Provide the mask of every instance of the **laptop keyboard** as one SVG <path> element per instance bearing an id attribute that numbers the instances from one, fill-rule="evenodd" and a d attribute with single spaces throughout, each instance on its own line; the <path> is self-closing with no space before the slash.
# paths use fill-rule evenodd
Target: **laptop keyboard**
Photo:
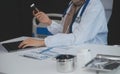
<path id="1" fill-rule="evenodd" d="M 6 43 L 1 44 L 6 48 L 8 52 L 20 50 L 22 48 L 18 48 L 19 44 L 23 41 L 18 41 L 14 42 Z M 23 49 L 32 48 L 33 48 L 33 46 L 29 46 L 25 48 Z"/>

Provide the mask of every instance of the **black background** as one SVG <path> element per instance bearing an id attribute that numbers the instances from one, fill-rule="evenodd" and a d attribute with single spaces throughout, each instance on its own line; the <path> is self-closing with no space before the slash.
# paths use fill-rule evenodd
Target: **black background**
<path id="1" fill-rule="evenodd" d="M 31 4 L 34 3 L 35 3 L 38 8 L 43 11 L 47 13 L 53 12 L 56 13 L 63 13 L 64 9 L 66 8 L 67 4 L 70 0 L 0 0 L 0 41 L 1 41 L 14 38 L 22 36 L 32 36 L 32 20 L 33 16 L 32 13 L 32 9 L 30 7 Z"/>
<path id="2" fill-rule="evenodd" d="M 112 45 L 117 44 L 119 44 L 120 46 L 120 0 L 113 0 L 113 10 L 112 14 L 108 23 L 108 31 L 109 29 L 108 38 L 108 44 Z"/>

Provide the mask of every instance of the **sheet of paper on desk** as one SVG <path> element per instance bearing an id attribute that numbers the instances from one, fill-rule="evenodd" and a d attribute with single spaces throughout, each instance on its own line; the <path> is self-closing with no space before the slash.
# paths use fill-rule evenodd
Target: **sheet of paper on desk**
<path id="1" fill-rule="evenodd" d="M 51 50 L 56 48 L 44 48 L 42 49 L 31 51 L 26 52 L 21 55 L 24 57 L 33 59 L 44 60 L 50 58 L 57 57 L 55 56 L 59 55 L 59 53 Z"/>
<path id="2" fill-rule="evenodd" d="M 51 50 L 49 51 L 53 51 L 56 52 L 60 54 L 76 54 L 78 52 L 79 48 L 77 47 L 70 46 L 68 47 L 58 47 L 54 48 Z"/>
<path id="3" fill-rule="evenodd" d="M 53 57 L 58 55 L 58 53 L 50 51 L 46 51 L 42 53 L 41 52 L 47 49 L 40 49 L 42 50 L 38 50 L 26 52 L 21 55 L 24 57 L 33 59 L 44 60 L 48 58 Z"/>
<path id="4" fill-rule="evenodd" d="M 52 48 L 45 48 L 37 50 L 27 52 L 21 55 L 28 58 L 36 59 L 41 60 L 43 60 L 49 58 L 53 57 L 51 58 L 55 57 L 60 54 L 74 54 L 78 51 L 73 51 L 75 50 L 70 47 L 56 47 Z"/>
<path id="5" fill-rule="evenodd" d="M 48 58 L 50 57 L 45 55 L 32 53 L 28 53 L 21 56 L 32 59 L 43 60 Z"/>

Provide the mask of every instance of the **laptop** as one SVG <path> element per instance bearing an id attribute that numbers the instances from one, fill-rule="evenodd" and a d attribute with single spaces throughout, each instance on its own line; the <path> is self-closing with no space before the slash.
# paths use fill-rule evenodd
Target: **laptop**
<path id="1" fill-rule="evenodd" d="M 0 44 L 0 52 L 10 52 L 22 50 L 27 49 L 34 48 L 36 47 L 31 46 L 24 48 L 18 48 L 18 45 L 23 41 L 14 41 L 16 42 L 12 42 Z"/>
<path id="2" fill-rule="evenodd" d="M 8 52 L 2 45 L 1 43 L 0 46 L 0 53 Z"/>

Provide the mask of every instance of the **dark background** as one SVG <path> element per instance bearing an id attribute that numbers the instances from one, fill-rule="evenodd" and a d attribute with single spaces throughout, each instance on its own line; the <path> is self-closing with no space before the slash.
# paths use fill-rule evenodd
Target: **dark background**
<path id="1" fill-rule="evenodd" d="M 108 31 L 109 29 L 108 36 L 108 44 L 110 45 L 119 44 L 120 46 L 120 0 L 113 0 L 113 9 L 112 14 L 108 23 Z"/>
<path id="2" fill-rule="evenodd" d="M 22 36 L 32 36 L 32 19 L 33 17 L 32 12 L 32 8 L 31 10 L 30 5 L 34 2 L 39 9 L 47 13 L 53 12 L 56 13 L 63 13 L 65 8 L 67 7 L 67 3 L 71 0 L 0 0 L 0 41 L 1 41 L 14 38 Z M 108 43 L 111 45 L 116 44 L 120 44 L 120 1 L 118 0 L 114 0 L 113 5 L 113 12 L 109 21 L 108 24 L 109 33 L 108 34 Z"/>
<path id="3" fill-rule="evenodd" d="M 14 38 L 22 36 L 32 36 L 32 20 L 33 16 L 32 13 L 32 9 L 30 7 L 31 4 L 34 3 L 35 3 L 38 8 L 46 13 L 52 13 L 50 12 L 59 13 L 63 13 L 65 8 L 66 8 L 67 5 L 70 0 L 0 0 L 0 41 L 1 41 Z"/>

